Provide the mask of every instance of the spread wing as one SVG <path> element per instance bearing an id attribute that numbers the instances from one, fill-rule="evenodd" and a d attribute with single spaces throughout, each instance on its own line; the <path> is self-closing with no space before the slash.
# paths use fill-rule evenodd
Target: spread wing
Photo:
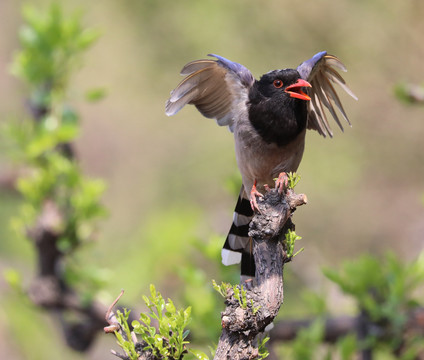
<path id="1" fill-rule="evenodd" d="M 185 65 L 181 71 L 181 75 L 186 76 L 172 92 L 166 103 L 165 109 L 168 116 L 174 115 L 187 104 L 193 104 L 205 117 L 215 119 L 220 126 L 228 126 L 232 130 L 235 113 L 237 111 L 247 111 L 246 105 L 240 107 L 239 104 L 246 102 L 248 95 L 248 91 L 254 82 L 254 78 L 249 70 L 242 65 L 231 61 L 217 55 L 209 54 L 209 56 L 214 56 L 218 60 L 205 59 L 193 61 Z"/>
<path id="2" fill-rule="evenodd" d="M 324 109 L 326 107 L 343 132 L 343 127 L 336 112 L 334 105 L 337 107 L 342 116 L 350 126 L 350 122 L 338 96 L 333 84 L 337 84 L 352 97 L 357 100 L 357 98 L 349 88 L 346 83 L 337 70 L 347 71 L 344 65 L 338 58 L 323 51 L 315 55 L 315 56 L 299 65 L 297 69 L 302 79 L 307 80 L 313 87 L 307 89 L 309 95 L 312 99 L 308 103 L 308 128 L 316 130 L 325 137 L 328 135 L 332 138 L 333 134 Z"/>

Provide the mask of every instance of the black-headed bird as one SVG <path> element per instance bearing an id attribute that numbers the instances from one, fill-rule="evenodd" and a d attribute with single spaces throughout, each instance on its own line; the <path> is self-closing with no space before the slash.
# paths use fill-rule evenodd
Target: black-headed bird
<path id="1" fill-rule="evenodd" d="M 318 53 L 294 69 L 272 70 L 256 80 L 248 69 L 242 65 L 217 55 L 209 54 L 217 59 L 203 59 L 190 62 L 183 67 L 181 74 L 185 77 L 172 92 L 166 104 L 166 112 L 168 116 L 174 115 L 187 104 L 193 104 L 205 117 L 215 119 L 219 126 L 227 126 L 234 135 L 236 159 L 242 178 L 242 186 L 235 210 L 232 225 L 222 251 L 222 261 L 225 266 L 241 262 L 241 274 L 248 276 L 255 276 L 255 268 L 248 237 L 249 224 L 257 207 L 256 197 L 276 179 L 276 187 L 284 187 L 284 173 L 296 171 L 302 158 L 304 149 L 306 130 L 311 129 L 315 130 L 325 137 L 333 134 L 324 109 L 325 106 L 342 131 L 343 126 L 336 112 L 335 106 L 350 126 L 349 120 L 333 85 L 337 84 L 352 97 L 357 99 L 337 70 L 347 71 L 345 67 L 338 58 L 323 51 Z"/>

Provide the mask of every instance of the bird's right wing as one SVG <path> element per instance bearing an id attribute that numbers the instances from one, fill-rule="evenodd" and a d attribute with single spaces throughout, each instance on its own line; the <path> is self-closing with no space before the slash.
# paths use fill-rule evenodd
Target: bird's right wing
<path id="1" fill-rule="evenodd" d="M 193 61 L 185 65 L 181 71 L 181 75 L 186 76 L 172 92 L 166 103 L 165 109 L 168 116 L 174 115 L 187 104 L 193 104 L 205 117 L 215 119 L 220 126 L 228 126 L 232 132 L 235 113 L 242 111 L 247 111 L 247 107 L 246 103 L 248 96 L 248 91 L 255 81 L 253 76 L 247 68 L 240 64 L 231 61 L 217 55 L 209 54 L 209 56 L 214 56 L 218 60 L 205 59 Z"/>

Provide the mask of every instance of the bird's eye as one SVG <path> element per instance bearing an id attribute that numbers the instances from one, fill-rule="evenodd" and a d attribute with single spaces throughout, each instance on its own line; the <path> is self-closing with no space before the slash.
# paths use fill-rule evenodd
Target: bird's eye
<path id="1" fill-rule="evenodd" d="M 283 86 L 283 82 L 281 80 L 277 79 L 278 80 L 274 80 L 273 83 L 274 87 L 277 88 L 281 88 Z"/>

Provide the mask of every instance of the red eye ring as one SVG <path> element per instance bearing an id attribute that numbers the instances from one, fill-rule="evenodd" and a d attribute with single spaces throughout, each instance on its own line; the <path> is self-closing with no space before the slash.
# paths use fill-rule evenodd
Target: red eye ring
<path id="1" fill-rule="evenodd" d="M 283 86 L 283 82 L 279 79 L 277 79 L 273 81 L 273 84 L 275 88 L 282 88 Z"/>

